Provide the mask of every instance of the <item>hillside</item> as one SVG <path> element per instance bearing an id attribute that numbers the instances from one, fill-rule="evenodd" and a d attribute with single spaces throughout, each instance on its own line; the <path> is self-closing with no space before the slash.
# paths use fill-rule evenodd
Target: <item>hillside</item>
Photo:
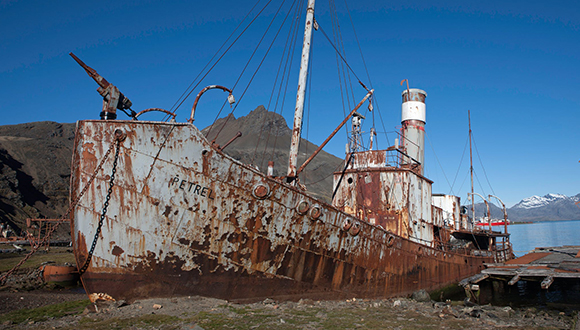
<path id="1" fill-rule="evenodd" d="M 0 219 L 8 224 L 16 231 L 25 227 L 25 218 L 55 218 L 63 214 L 68 206 L 68 196 L 70 172 L 70 166 L 74 136 L 74 124 L 61 124 L 53 122 L 34 122 L 18 125 L 0 126 Z M 57 233 L 61 235 L 68 235 L 68 227 Z"/>

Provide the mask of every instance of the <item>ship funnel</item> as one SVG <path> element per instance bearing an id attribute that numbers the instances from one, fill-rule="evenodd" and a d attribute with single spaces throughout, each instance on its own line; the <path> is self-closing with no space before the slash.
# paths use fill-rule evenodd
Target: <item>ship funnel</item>
<path id="1" fill-rule="evenodd" d="M 424 144 L 426 116 L 426 110 L 425 99 L 427 95 L 425 91 L 418 89 L 408 89 L 402 92 L 402 136 L 401 143 L 405 155 L 402 158 L 401 166 L 411 168 L 417 173 L 423 175 L 424 159 Z"/>

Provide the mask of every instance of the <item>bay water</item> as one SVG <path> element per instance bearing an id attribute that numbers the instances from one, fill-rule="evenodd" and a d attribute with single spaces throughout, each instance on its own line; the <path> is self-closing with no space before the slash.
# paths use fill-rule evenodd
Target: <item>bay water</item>
<path id="1" fill-rule="evenodd" d="M 511 235 L 510 240 L 513 246 L 514 253 L 519 257 L 533 250 L 537 247 L 554 247 L 568 245 L 573 245 L 580 246 L 580 220 L 568 220 L 566 221 L 549 221 L 529 223 L 519 224 L 512 224 L 508 226 L 508 231 Z"/>

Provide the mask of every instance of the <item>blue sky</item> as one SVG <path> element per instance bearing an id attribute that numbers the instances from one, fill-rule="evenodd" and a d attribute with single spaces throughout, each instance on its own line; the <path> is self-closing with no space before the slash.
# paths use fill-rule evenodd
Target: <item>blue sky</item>
<path id="1" fill-rule="evenodd" d="M 411 86 L 427 91 L 426 176 L 435 181 L 432 191 L 458 194 L 465 202 L 468 186 L 467 113 L 470 109 L 475 142 L 474 165 L 477 177 L 476 191 L 486 194 L 494 193 L 511 206 L 526 197 L 551 193 L 574 195 L 580 192 L 580 98 L 580 3 L 573 1 L 410 1 L 405 2 L 375 1 L 348 3 L 350 18 L 342 1 L 336 1 L 347 59 L 359 77 L 376 90 L 375 125 L 378 131 L 394 131 L 400 123 L 401 79 L 409 79 Z M 63 122 L 97 118 L 102 103 L 95 84 L 67 54 L 73 52 L 115 85 L 134 102 L 133 110 L 155 107 L 171 109 L 180 96 L 255 3 L 251 1 L 92 1 L 0 1 L 0 125 L 48 120 Z M 336 58 L 320 30 L 314 33 L 313 68 L 305 137 L 319 145 L 343 118 L 342 102 L 337 83 Z M 267 26 L 282 0 L 271 4 L 253 26 L 193 93 L 210 84 L 233 86 L 261 34 L 257 31 Z M 276 43 L 262 69 L 245 95 L 243 86 L 251 74 L 247 73 L 233 91 L 237 98 L 244 95 L 233 115 L 242 117 L 258 106 L 269 104 L 272 81 L 283 45 Z M 212 123 L 225 98 L 223 92 L 213 91 L 203 96 L 194 124 L 204 127 Z M 332 30 L 328 1 L 318 1 L 316 18 L 328 35 Z M 297 80 L 294 73 L 289 82 L 283 114 L 291 123 Z M 343 131 L 325 149 L 342 158 L 347 137 Z M 193 101 L 192 96 L 178 109 L 178 121 L 186 121 Z M 369 81 L 351 28 L 350 17 L 353 21 L 370 77 Z M 357 101 L 364 96 L 364 90 L 355 85 L 354 97 Z M 394 141 L 383 138 L 378 146 L 384 148 Z M 280 22 L 288 10 L 286 5 L 275 21 Z M 370 114 L 364 127 L 367 132 L 372 122 Z"/>

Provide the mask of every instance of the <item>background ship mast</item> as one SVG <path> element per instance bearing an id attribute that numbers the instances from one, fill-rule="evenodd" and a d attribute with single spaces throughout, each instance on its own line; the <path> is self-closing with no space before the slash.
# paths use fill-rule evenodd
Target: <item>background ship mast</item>
<path id="1" fill-rule="evenodd" d="M 472 150 L 472 141 L 471 143 L 472 134 L 470 118 L 470 110 L 468 110 L 468 116 L 469 132 L 469 136 L 470 156 L 470 166 L 471 186 L 471 191 L 472 217 L 471 221 L 472 225 L 473 225 L 475 218 L 475 209 L 474 198 L 473 173 Z"/>

